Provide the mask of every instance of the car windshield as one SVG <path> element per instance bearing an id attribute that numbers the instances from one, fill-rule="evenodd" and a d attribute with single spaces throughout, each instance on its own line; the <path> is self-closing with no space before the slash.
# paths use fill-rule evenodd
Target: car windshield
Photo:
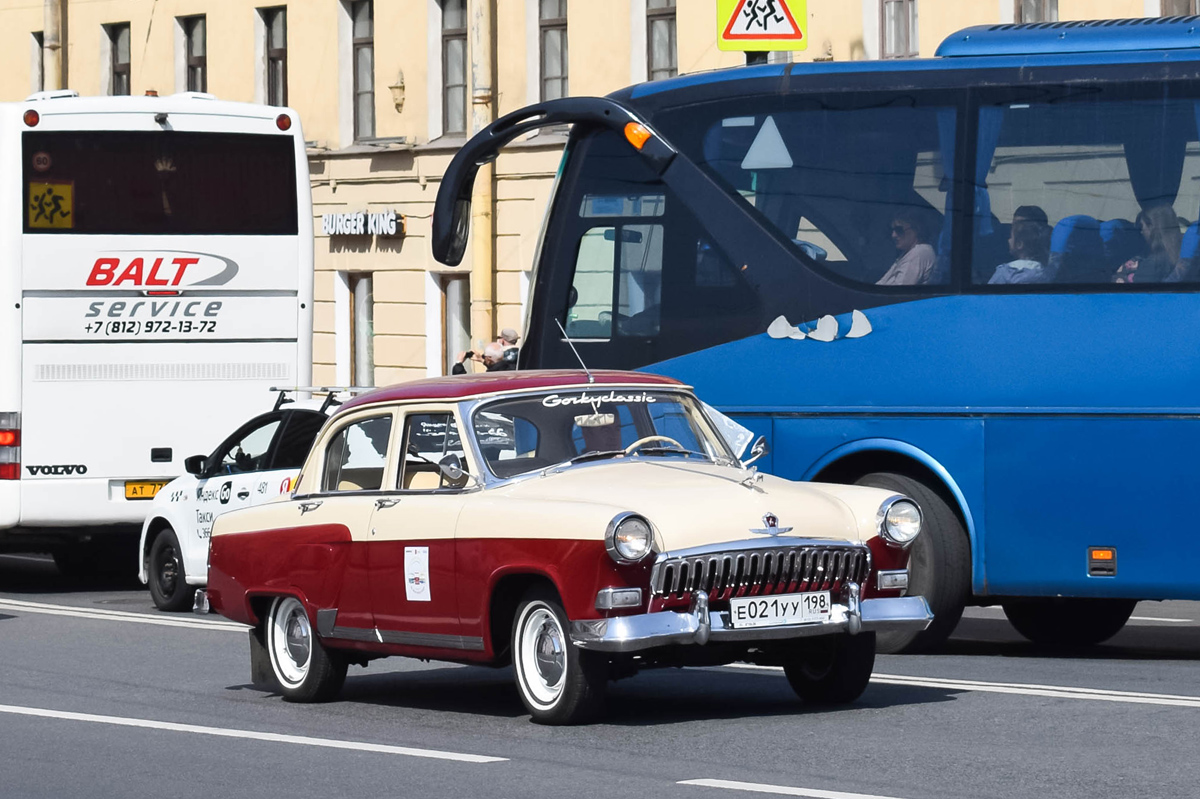
<path id="1" fill-rule="evenodd" d="M 732 462 L 734 458 L 693 397 L 679 392 L 646 391 L 634 388 L 595 388 L 514 397 L 490 403 L 475 411 L 472 425 L 477 444 L 489 471 L 495 476 L 504 478 L 576 460 L 622 456 L 631 445 L 642 442 L 634 454 L 641 457 L 692 459 Z"/>

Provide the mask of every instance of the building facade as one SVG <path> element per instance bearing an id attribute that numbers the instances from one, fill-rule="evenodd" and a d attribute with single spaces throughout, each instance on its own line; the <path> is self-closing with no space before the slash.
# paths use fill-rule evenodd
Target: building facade
<path id="1" fill-rule="evenodd" d="M 962 27 L 985 23 L 1195 14 L 1200 0 L 807 0 L 809 48 L 805 51 L 749 55 L 718 50 L 715 0 L 194 0 L 0 0 L 0 101 L 14 101 L 60 83 L 84 95 L 205 91 L 224 99 L 288 105 L 299 111 L 308 143 L 316 235 L 314 379 L 318 384 L 382 384 L 447 373 L 459 350 L 477 350 L 503 327 L 520 328 L 540 227 L 565 139 L 563 131 L 544 132 L 514 143 L 477 182 L 475 238 L 462 265 L 449 270 L 433 260 L 428 239 L 431 214 L 441 175 L 465 137 L 495 117 L 540 100 L 569 95 L 602 95 L 629 84 L 694 71 L 741 65 L 750 60 L 837 60 L 930 56 L 945 36 Z"/>

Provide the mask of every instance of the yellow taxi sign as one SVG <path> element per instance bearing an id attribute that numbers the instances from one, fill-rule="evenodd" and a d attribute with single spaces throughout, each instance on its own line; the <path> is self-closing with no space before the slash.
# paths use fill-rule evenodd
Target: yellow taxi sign
<path id="1" fill-rule="evenodd" d="M 73 199 L 73 183 L 61 181 L 31 181 L 29 185 L 28 226 L 32 229 L 70 229 L 74 227 Z"/>
<path id="2" fill-rule="evenodd" d="M 767 51 L 802 50 L 807 49 L 807 17 L 806 0 L 717 0 L 718 49 L 725 51 Z"/>

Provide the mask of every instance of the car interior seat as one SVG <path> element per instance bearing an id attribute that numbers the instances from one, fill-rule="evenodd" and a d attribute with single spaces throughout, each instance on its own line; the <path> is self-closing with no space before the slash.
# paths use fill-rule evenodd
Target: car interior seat
<path id="1" fill-rule="evenodd" d="M 1111 281 L 1117 265 L 1110 265 L 1106 259 L 1098 220 L 1088 215 L 1072 215 L 1064 218 L 1055 225 L 1051 237 L 1050 255 L 1048 271 L 1051 283 L 1103 283 Z"/>

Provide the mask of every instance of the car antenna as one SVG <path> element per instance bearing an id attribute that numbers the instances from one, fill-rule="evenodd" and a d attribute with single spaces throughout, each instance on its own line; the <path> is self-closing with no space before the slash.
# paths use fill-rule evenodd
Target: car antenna
<path id="1" fill-rule="evenodd" d="M 589 384 L 594 384 L 594 377 L 579 354 L 574 344 L 562 325 L 560 321 L 556 318 L 554 321 L 562 333 L 564 339 L 567 343 L 587 375 Z"/>

